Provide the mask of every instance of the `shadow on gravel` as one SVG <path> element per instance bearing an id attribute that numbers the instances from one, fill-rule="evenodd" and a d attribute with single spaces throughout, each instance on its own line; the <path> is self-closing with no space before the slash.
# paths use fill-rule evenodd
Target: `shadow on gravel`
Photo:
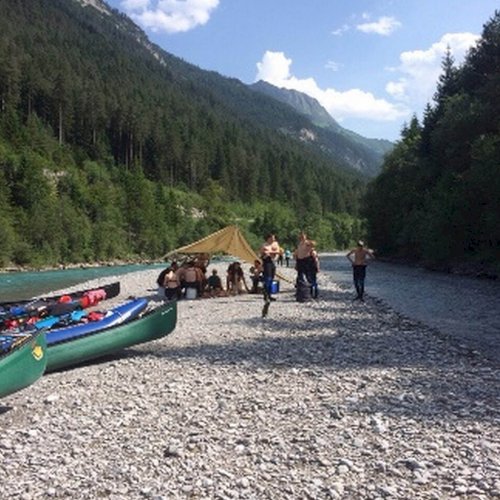
<path id="1" fill-rule="evenodd" d="M 277 309 L 274 318 L 272 303 L 269 318 L 263 319 L 258 316 L 263 302 L 256 297 L 255 304 L 256 317 L 244 319 L 213 317 L 204 322 L 203 328 L 216 329 L 225 324 L 224 331 L 232 331 L 227 325 L 240 325 L 256 334 L 253 338 L 221 337 L 219 343 L 209 343 L 179 347 L 168 347 L 168 340 L 131 348 L 100 361 L 113 359 L 154 357 L 166 362 L 177 363 L 187 360 L 198 362 L 203 371 L 209 370 L 213 367 L 239 367 L 251 378 L 256 370 L 271 370 L 281 374 L 290 369 L 302 371 L 301 377 L 312 377 L 320 384 L 327 384 L 333 397 L 339 395 L 335 405 L 342 413 L 373 415 L 377 414 L 441 421 L 448 425 L 455 419 L 475 421 L 496 421 L 500 418 L 498 372 L 492 364 L 483 359 L 456 348 L 449 339 L 399 315 L 377 300 L 369 297 L 366 304 L 350 302 L 350 291 L 332 291 L 325 290 L 320 301 L 313 305 L 318 310 L 350 311 L 354 314 L 330 314 L 327 319 L 288 318 L 283 315 L 283 307 Z M 279 303 L 295 303 L 291 293 L 280 294 Z M 222 299 L 219 303 L 233 303 L 244 299 Z M 346 384 L 349 388 L 347 399 Z"/>
<path id="2" fill-rule="evenodd" d="M 341 414 L 391 415 L 397 417 L 435 421 L 448 425 L 455 420 L 468 420 L 472 424 L 479 421 L 496 421 L 500 419 L 498 373 L 494 368 L 476 367 L 462 356 L 450 357 L 444 356 L 440 348 L 432 347 L 435 351 L 428 360 L 424 353 L 412 352 L 409 345 L 400 344 L 388 353 L 384 336 L 366 338 L 361 334 L 338 334 L 334 336 L 310 336 L 279 338 L 263 338 L 250 341 L 235 341 L 221 345 L 207 345 L 145 351 L 127 350 L 127 356 L 153 356 L 166 361 L 178 362 L 183 359 L 195 359 L 206 365 L 241 365 L 250 378 L 255 369 L 276 370 L 276 373 L 293 368 L 303 370 L 303 377 L 313 377 L 320 384 L 328 384 L 333 395 L 343 394 L 334 406 Z M 344 399 L 346 379 L 350 390 L 348 399 Z"/>
<path id="3" fill-rule="evenodd" d="M 261 338 L 249 340 L 234 340 L 220 344 L 208 344 L 180 347 L 142 350 L 128 349 L 127 352 L 167 359 L 177 360 L 185 358 L 196 358 L 210 363 L 225 362 L 230 364 L 243 363 L 247 366 L 251 364 L 259 368 L 271 368 L 275 366 L 302 367 L 320 367 L 334 370 L 356 368 L 362 370 L 373 368 L 385 369 L 390 368 L 433 370 L 475 369 L 475 357 L 468 359 L 463 355 L 457 354 L 448 356 L 443 352 L 446 348 L 446 341 L 434 338 L 425 343 L 420 339 L 420 345 L 417 350 L 410 341 L 395 342 L 389 350 L 387 344 L 394 341 L 392 334 L 363 332 L 341 331 L 329 335 L 307 334 L 307 322 L 302 327 L 295 323 L 289 327 L 288 337 L 276 337 L 263 333 Z"/>
<path id="4" fill-rule="evenodd" d="M 345 394 L 346 379 L 353 384 L 349 399 L 336 403 L 341 412 L 372 415 L 376 414 L 450 422 L 455 419 L 477 421 L 496 421 L 500 418 L 498 370 L 473 357 L 469 358 L 457 351 L 450 351 L 447 341 L 431 334 L 421 335 L 415 330 L 402 331 L 402 336 L 395 338 L 394 332 L 378 333 L 363 331 L 359 322 L 351 322 L 344 329 L 333 320 L 332 335 L 307 334 L 307 323 L 289 325 L 289 334 L 284 338 L 267 333 L 253 340 L 233 340 L 223 344 L 209 344 L 175 348 L 154 349 L 148 346 L 146 351 L 127 349 L 127 356 L 152 356 L 166 361 L 177 362 L 184 359 L 194 359 L 205 365 L 239 366 L 251 376 L 255 369 L 280 371 L 293 368 L 305 371 L 302 376 L 311 377 L 330 386 L 332 393 Z M 283 332 L 284 322 L 280 320 L 273 328 Z M 248 320 L 249 327 L 263 323 L 258 320 Z M 415 340 L 404 338 L 405 334 L 419 336 Z"/>
<path id="5" fill-rule="evenodd" d="M 498 402 L 500 398 L 500 391 L 497 380 L 499 375 L 493 370 L 487 373 L 477 373 L 458 371 L 451 367 L 423 373 L 408 372 L 393 385 L 385 384 L 367 397 L 362 397 L 356 402 L 350 402 L 345 406 L 348 411 L 367 414 L 391 415 L 397 417 L 434 421 L 446 428 L 450 428 L 456 420 L 471 422 L 466 434 L 476 435 L 477 439 L 481 439 L 481 432 L 477 430 L 475 424 L 479 422 L 489 422 L 497 424 L 500 417 L 500 408 Z"/>

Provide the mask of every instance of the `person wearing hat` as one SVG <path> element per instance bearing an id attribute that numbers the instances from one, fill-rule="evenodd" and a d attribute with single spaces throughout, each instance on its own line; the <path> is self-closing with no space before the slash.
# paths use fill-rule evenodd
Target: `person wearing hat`
<path id="1" fill-rule="evenodd" d="M 349 252 L 346 256 L 352 264 L 353 272 L 353 280 L 357 295 L 354 300 L 359 300 L 364 301 L 364 285 L 366 274 L 366 267 L 370 260 L 374 259 L 374 254 L 372 250 L 366 248 L 363 241 L 359 240 L 356 247 Z"/>

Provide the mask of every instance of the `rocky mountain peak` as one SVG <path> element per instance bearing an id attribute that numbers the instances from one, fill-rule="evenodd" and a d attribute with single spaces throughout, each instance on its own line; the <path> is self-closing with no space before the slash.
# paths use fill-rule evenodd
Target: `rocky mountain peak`
<path id="1" fill-rule="evenodd" d="M 108 6 L 101 0 L 75 0 L 77 1 L 83 6 L 85 7 L 90 6 L 105 14 L 110 15 L 111 13 Z"/>

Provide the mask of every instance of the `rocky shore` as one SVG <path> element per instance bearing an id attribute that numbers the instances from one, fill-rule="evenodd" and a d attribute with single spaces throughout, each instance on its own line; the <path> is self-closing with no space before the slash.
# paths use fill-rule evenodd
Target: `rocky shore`
<path id="1" fill-rule="evenodd" d="M 377 298 L 368 296 L 365 303 L 352 302 L 352 292 L 321 275 L 319 301 L 301 304 L 294 302 L 292 285 L 282 280 L 278 300 L 272 303 L 268 318 L 261 319 L 262 298 L 252 295 L 178 302 L 179 319 L 176 330 L 165 339 L 133 348 L 101 362 L 47 375 L 34 385 L 0 401 L 0 491 L 2 498 L 219 499 L 378 499 L 487 499 L 500 498 L 500 391 L 498 369 L 478 354 L 467 353 L 439 333 L 399 315 Z M 122 292 L 116 302 L 134 294 L 154 296 L 156 272 L 147 271 L 121 276 Z M 221 276 L 226 266 L 219 263 Z"/>

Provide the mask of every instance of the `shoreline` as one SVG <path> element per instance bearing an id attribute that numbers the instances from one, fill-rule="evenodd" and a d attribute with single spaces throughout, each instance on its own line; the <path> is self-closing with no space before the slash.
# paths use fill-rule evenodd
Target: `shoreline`
<path id="1" fill-rule="evenodd" d="M 496 280 L 500 278 L 500 273 L 499 264 L 489 264 L 487 265 L 468 262 L 458 263 L 451 263 L 440 266 L 431 264 L 421 261 L 417 261 L 405 258 L 383 257 L 377 257 L 377 259 L 385 263 L 406 266 L 410 268 L 418 268 L 427 270 L 446 275 L 451 275 L 474 278 L 480 280 Z M 15 266 L 0 268 L 0 275 L 4 274 L 52 271 L 102 268 L 108 268 L 132 265 L 157 265 L 169 262 L 163 258 L 157 259 L 131 259 L 95 262 L 93 263 L 83 263 L 61 264 L 57 266 L 29 267 Z M 343 255 L 348 252 L 348 249 L 323 252 L 319 252 L 319 257 L 339 255 Z"/>
<path id="2" fill-rule="evenodd" d="M 91 269 L 101 267 L 117 267 L 138 264 L 151 265 L 163 263 L 165 261 L 159 260 L 125 260 L 107 261 L 91 263 L 69 264 L 61 264 L 57 266 L 29 267 L 16 266 L 0 268 L 0 274 L 38 272 L 63 270 L 86 269 Z"/>

